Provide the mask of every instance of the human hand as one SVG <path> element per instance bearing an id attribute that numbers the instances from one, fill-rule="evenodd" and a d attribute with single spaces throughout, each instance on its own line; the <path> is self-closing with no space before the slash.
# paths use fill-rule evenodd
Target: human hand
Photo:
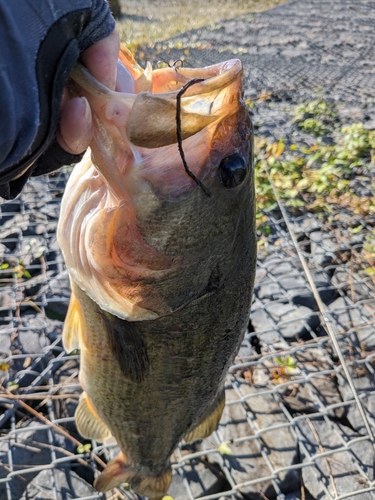
<path id="1" fill-rule="evenodd" d="M 58 144 L 66 151 L 72 154 L 79 154 L 86 150 L 92 140 L 94 131 L 93 129 L 91 109 L 86 98 L 77 97 L 70 100 L 66 89 L 63 96 L 63 102 L 61 111 L 60 126 L 56 134 Z M 115 31 L 107 37 L 97 42 L 84 51 L 81 55 L 83 63 L 94 77 L 109 88 L 114 90 L 116 85 L 117 71 L 117 63 L 120 43 L 118 33 Z"/>
<path id="2" fill-rule="evenodd" d="M 13 199 L 20 193 L 29 177 L 50 173 L 64 165 L 77 164 L 92 138 L 91 112 L 82 98 L 69 100 L 67 95 L 62 99 L 64 89 L 71 70 L 78 58 L 82 57 L 89 70 L 105 84 L 113 88 L 116 77 L 116 64 L 118 52 L 118 36 L 113 33 L 115 23 L 106 0 L 38 0 L 36 9 L 33 1 L 12 2 L 0 0 L 0 66 L 5 70 L 0 72 L 0 198 Z"/>

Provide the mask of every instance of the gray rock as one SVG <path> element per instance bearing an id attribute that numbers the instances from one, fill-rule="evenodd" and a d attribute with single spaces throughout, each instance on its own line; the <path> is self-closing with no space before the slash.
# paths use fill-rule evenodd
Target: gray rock
<path id="1" fill-rule="evenodd" d="M 337 298 L 337 292 L 335 288 L 331 285 L 330 280 L 328 276 L 325 272 L 313 271 L 312 273 L 312 277 L 321 299 L 325 304 L 328 304 Z M 304 306 L 309 308 L 315 311 L 318 310 L 317 304 L 309 285 L 306 283 L 304 289 L 299 292 L 291 290 L 288 295 L 291 301 L 295 304 Z"/>
<path id="2" fill-rule="evenodd" d="M 52 497 L 55 500 L 65 500 L 81 498 L 93 495 L 97 493 L 95 489 L 74 472 L 66 468 L 55 468 L 42 471 L 30 482 L 20 500 L 51 500 Z"/>
<path id="3" fill-rule="evenodd" d="M 52 277 L 53 273 L 52 271 L 47 271 L 44 273 L 38 274 L 28 279 L 23 282 L 23 290 L 25 295 L 35 300 L 44 290 L 44 286 L 46 282 Z M 34 269 L 33 273 L 34 275 L 35 271 Z"/>
<path id="4" fill-rule="evenodd" d="M 256 305 L 257 309 L 252 309 L 250 316 L 250 320 L 255 332 L 259 333 L 259 337 L 261 345 L 268 345 L 279 346 L 282 348 L 287 346 L 285 341 L 276 328 L 276 324 L 266 310 Z"/>
<path id="5" fill-rule="evenodd" d="M 259 446 L 262 442 L 267 450 L 268 458 L 272 464 L 273 468 L 284 467 L 294 464 L 297 459 L 297 445 L 288 427 L 262 433 L 258 440 L 251 439 L 255 432 L 250 425 L 247 418 L 251 419 L 259 430 L 279 424 L 288 422 L 272 395 L 255 396 L 247 399 L 245 404 L 240 402 L 238 394 L 228 385 L 226 392 L 227 403 L 236 403 L 226 405 L 218 431 L 218 435 L 222 441 L 229 442 L 232 454 L 224 456 L 225 463 L 229 470 L 236 484 L 258 479 L 270 475 L 271 471 L 260 451 Z M 250 499 L 263 500 L 264 494 L 268 498 L 275 498 L 275 491 L 270 481 L 261 481 L 254 484 L 241 486 L 238 491 Z M 278 479 L 280 487 L 285 494 L 299 488 L 299 475 L 297 471 L 280 472 Z M 236 383 L 241 396 L 256 395 L 258 389 L 250 385 L 242 379 L 236 377 Z M 246 436 L 249 440 L 243 440 Z M 236 439 L 242 440 L 236 443 Z"/>
<path id="6" fill-rule="evenodd" d="M 356 333 L 359 344 L 363 344 L 363 348 L 370 350 L 375 348 L 375 337 L 374 333 L 375 329 L 374 321 L 375 301 L 369 301 L 365 304 L 355 305 L 346 297 L 340 297 L 328 306 L 332 314 L 334 320 L 339 329 L 339 333 L 347 332 L 349 329 Z"/>
<path id="7" fill-rule="evenodd" d="M 50 344 L 49 340 L 45 336 L 45 331 L 48 326 L 48 319 L 43 314 L 35 313 L 30 314 L 26 314 L 22 316 L 22 325 L 18 330 L 18 340 L 22 353 L 27 354 L 40 354 L 41 351 Z"/>
<path id="8" fill-rule="evenodd" d="M 318 230 L 319 231 L 314 231 L 310 233 L 309 238 L 310 236 L 311 243 L 315 243 L 316 244 L 320 243 L 328 250 L 335 250 L 337 245 L 331 240 L 326 231 Z"/>
<path id="9" fill-rule="evenodd" d="M 349 336 L 351 344 L 359 347 L 363 351 L 373 351 L 375 348 L 375 325 L 360 325 L 355 327 L 355 329 L 351 331 Z"/>
<path id="10" fill-rule="evenodd" d="M 20 251 L 20 255 L 22 259 L 23 265 L 26 266 L 30 265 L 31 261 L 40 257 L 46 252 L 47 248 L 47 244 L 46 240 L 42 237 L 38 236 L 31 236 L 22 239 L 22 243 Z"/>
<path id="11" fill-rule="evenodd" d="M 355 179 L 351 180 L 349 185 L 351 189 L 357 196 L 362 197 L 370 197 L 374 196 L 373 189 L 372 191 L 371 184 L 371 180 L 367 177 L 361 176 L 357 176 Z"/>
<path id="12" fill-rule="evenodd" d="M 289 298 L 293 304 L 303 306 L 312 310 L 313 311 L 317 311 L 318 309 L 317 303 L 315 298 L 312 292 L 303 290 L 305 291 L 295 294 L 291 294 Z M 326 304 L 330 302 L 337 296 L 335 289 L 331 288 L 322 289 L 318 290 L 321 300 Z"/>
<path id="13" fill-rule="evenodd" d="M 345 267 L 343 266 L 339 266 L 341 267 L 336 268 L 333 275 L 331 279 L 333 285 L 339 288 L 341 288 L 346 285 L 352 281 L 353 281 L 354 276 L 349 274 L 349 270 Z"/>
<path id="14" fill-rule="evenodd" d="M 336 269 L 332 278 L 332 283 L 337 287 L 344 291 L 352 302 L 355 303 L 362 300 L 366 300 L 374 297 L 374 284 L 371 278 L 367 277 L 363 278 L 357 273 L 353 272 L 345 267 L 341 267 Z"/>
<path id="15" fill-rule="evenodd" d="M 42 356 L 42 350 L 51 344 L 45 334 L 48 323 L 48 319 L 40 313 L 36 313 L 24 314 L 22 317 L 22 322 L 12 343 L 12 348 L 17 350 L 19 354 L 24 354 L 25 358 L 16 359 L 12 365 L 10 375 L 12 379 L 16 380 L 20 386 L 25 387 L 31 384 L 34 379 L 47 365 L 52 358 L 54 354 L 47 352 Z M 40 356 L 31 356 L 29 366 L 24 365 L 27 355 L 41 355 L 41 359 L 36 362 L 36 359 Z"/>
<path id="16" fill-rule="evenodd" d="M 314 266 L 318 268 L 323 267 L 323 268 L 329 266 L 333 264 L 335 260 L 335 253 L 331 252 L 328 252 L 323 249 L 319 247 L 315 247 L 313 252 L 309 259 L 309 263 L 313 266 Z"/>
<path id="17" fill-rule="evenodd" d="M 319 231 L 314 232 L 310 233 L 311 246 L 310 250 L 311 254 L 309 260 L 310 264 L 319 267 L 325 267 L 331 264 L 335 260 L 338 247 L 337 243 L 332 240 L 325 232 Z"/>
<path id="18" fill-rule="evenodd" d="M 304 216 L 293 222 L 293 228 L 297 233 L 300 232 L 305 233 L 303 234 L 309 235 L 311 232 L 316 231 L 321 229 L 321 224 L 314 216 L 308 215 Z"/>
<path id="19" fill-rule="evenodd" d="M 56 277 L 49 282 L 46 292 L 47 305 L 45 306 L 46 312 L 48 316 L 54 319 L 64 320 L 66 315 L 71 293 L 68 274 L 67 269 L 56 276 Z"/>
<path id="20" fill-rule="evenodd" d="M 48 325 L 46 329 L 45 333 L 48 339 L 51 343 L 55 342 L 56 340 L 60 340 L 62 335 L 63 325 L 64 324 L 62 321 L 49 319 L 48 321 Z"/>
<path id="21" fill-rule="evenodd" d="M 346 450 L 334 453 L 326 457 L 316 458 L 310 466 L 302 468 L 303 484 L 313 497 L 322 500 L 330 500 L 336 496 L 334 492 L 333 481 L 338 495 L 348 494 L 353 491 L 353 498 L 356 491 L 369 486 L 364 478 L 358 471 L 356 464 L 369 474 L 372 469 L 374 452 L 371 443 L 366 440 L 351 446 Z M 342 441 L 338 436 L 343 433 L 349 439 L 355 439 L 359 435 L 353 431 L 339 424 L 322 420 L 310 420 L 310 424 L 305 420 L 299 420 L 296 426 L 296 431 L 299 438 L 300 454 L 303 463 L 310 460 L 309 456 L 333 450 L 342 446 Z M 375 492 L 361 493 L 360 498 L 366 500 L 375 499 Z"/>
<path id="22" fill-rule="evenodd" d="M 295 491 L 286 495 L 285 496 L 285 500 L 301 500 L 301 494 L 300 489 L 299 491 Z"/>
<path id="23" fill-rule="evenodd" d="M 295 294 L 301 291 L 303 292 L 307 284 L 305 279 L 304 279 L 300 277 L 280 277 L 278 280 L 279 285 L 287 292 Z"/>
<path id="24" fill-rule="evenodd" d="M 4 311 L 8 309 L 15 309 L 16 305 L 16 299 L 15 295 L 14 290 L 13 288 L 1 292 L 0 295 L 0 311 L 1 315 L 4 315 Z"/>
<path id="25" fill-rule="evenodd" d="M 260 332 L 273 329 L 275 328 L 275 323 L 272 318 L 271 314 L 268 314 L 266 309 L 261 307 L 257 303 L 252 308 L 250 316 L 250 320 L 255 332 Z"/>
<path id="26" fill-rule="evenodd" d="M 261 268 L 257 268 L 256 273 L 255 279 L 254 283 L 255 287 L 261 283 L 266 279 L 267 279 L 267 272 L 265 269 Z"/>
<path id="27" fill-rule="evenodd" d="M 347 294 L 352 301 L 354 303 L 374 297 L 374 293 L 365 285 L 367 284 L 355 283 L 344 288 Z"/>
<path id="28" fill-rule="evenodd" d="M 0 357 L 8 357 L 11 353 L 11 336 L 13 332 L 13 328 L 10 326 L 0 326 Z"/>
<path id="29" fill-rule="evenodd" d="M 299 371 L 295 376 L 291 375 L 291 381 L 290 385 L 279 390 L 282 400 L 293 413 L 308 413 L 319 412 L 324 407 L 342 402 L 342 398 L 339 389 L 337 380 L 335 376 L 323 375 L 319 375 L 320 372 L 327 370 L 332 370 L 332 366 L 328 361 L 326 356 L 320 348 L 309 347 L 309 349 L 297 351 L 293 354 L 296 366 Z M 342 418 L 345 414 L 345 408 L 341 407 L 331 410 L 331 415 L 336 418 Z M 302 376 L 309 377 L 308 381 L 300 383 L 293 383 L 293 379 L 301 379 Z"/>
<path id="30" fill-rule="evenodd" d="M 255 288 L 254 292 L 256 293 L 259 299 L 263 301 L 276 300 L 280 299 L 283 296 L 282 291 L 278 283 L 270 282 L 266 284 L 262 284 L 258 289 Z"/>
<path id="31" fill-rule="evenodd" d="M 241 344 L 240 348 L 236 357 L 236 359 L 239 358 L 244 358 L 252 356 L 255 352 L 253 348 L 249 342 L 248 339 L 245 338 Z"/>
<path id="32" fill-rule="evenodd" d="M 274 255 L 264 260 L 263 264 L 267 271 L 273 275 L 278 276 L 290 274 L 295 272 L 295 269 L 290 262 L 286 262 L 278 256 L 274 256 Z"/>
<path id="33" fill-rule="evenodd" d="M 32 177 L 24 188 L 23 196 L 23 200 L 25 204 L 25 208 L 31 211 L 40 212 L 48 210 L 48 205 L 52 198 L 52 194 L 49 189 L 48 182 L 46 182 L 46 178 L 40 177 Z"/>
<path id="34" fill-rule="evenodd" d="M 59 368 L 58 368 L 54 374 L 54 384 L 62 387 L 59 390 L 59 394 L 67 396 L 61 399 L 55 399 L 54 402 L 55 418 L 71 418 L 72 420 L 64 424 L 68 431 L 72 432 L 76 432 L 75 422 L 73 419 L 76 408 L 78 405 L 79 396 L 82 391 L 78 378 L 79 364 L 78 360 L 74 359 L 67 361 Z"/>
<path id="35" fill-rule="evenodd" d="M 320 322 L 318 316 L 309 308 L 302 306 L 278 303 L 269 303 L 266 308 L 268 313 L 272 316 L 275 322 L 278 323 L 278 328 L 280 332 L 285 339 L 293 339 L 297 336 L 301 338 L 310 338 L 309 327 L 314 331 L 318 326 Z"/>
<path id="36" fill-rule="evenodd" d="M 7 254 L 9 254 L 9 250 L 5 244 L 0 243 L 0 263 L 3 263 L 5 258 L 6 258 Z"/>
<path id="37" fill-rule="evenodd" d="M 375 382 L 373 374 L 368 371 L 365 365 L 349 366 L 348 368 L 355 387 L 359 395 L 365 393 L 366 397 L 360 398 L 365 411 L 371 426 L 375 427 Z M 347 418 L 353 428 L 354 429 L 361 434 L 367 434 L 365 426 L 357 406 L 354 402 L 347 408 Z M 343 401 L 353 401 L 353 394 L 347 382 L 342 376 L 337 379 L 339 383 L 338 388 L 342 397 Z"/>
<path id="38" fill-rule="evenodd" d="M 191 500 L 191 495 L 196 498 L 217 493 L 223 490 L 224 476 L 216 466 L 197 460 L 190 460 L 183 466 L 183 472 L 173 471 L 172 481 L 167 493 L 167 495 L 172 496 L 174 500 Z M 188 481 L 189 489 L 185 486 L 184 479 Z"/>
<path id="39" fill-rule="evenodd" d="M 5 240 L 14 234 L 17 235 L 26 230 L 29 224 L 29 214 L 17 214 L 4 222 L 3 222 L 0 228 L 0 239 L 5 241 L 3 242 L 9 249 L 9 243 Z"/>
<path id="40" fill-rule="evenodd" d="M 25 480 L 17 476 L 13 476 L 8 484 L 9 484 L 12 499 L 19 499 L 22 495 L 27 485 L 40 471 L 33 473 L 33 467 L 37 466 L 50 464 L 52 460 L 51 450 L 49 444 L 48 429 L 39 429 L 37 428 L 44 425 L 37 419 L 26 422 L 22 427 L 22 432 L 15 433 L 13 438 L 9 433 L 6 439 L 0 440 L 0 462 L 3 466 L 0 469 L 0 479 L 7 477 L 10 468 L 16 471 L 22 469 L 27 469 L 31 471 L 24 474 Z M 51 430 L 54 440 L 54 445 L 60 449 L 55 448 L 56 458 L 64 457 L 68 456 L 62 450 L 73 452 L 76 446 L 69 440 L 55 431 Z M 0 499 L 7 498 L 6 487 L 6 483 L 0 483 Z M 11 464 L 9 453 L 11 454 Z"/>

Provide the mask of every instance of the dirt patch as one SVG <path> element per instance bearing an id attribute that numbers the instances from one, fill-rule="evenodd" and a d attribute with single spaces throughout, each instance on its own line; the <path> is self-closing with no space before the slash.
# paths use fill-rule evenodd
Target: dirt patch
<path id="1" fill-rule="evenodd" d="M 205 26 L 209 29 L 221 21 L 233 18 L 240 15 L 246 17 L 251 21 L 251 14 L 264 11 L 285 2 L 285 0 L 216 0 L 214 5 L 210 2 L 203 2 L 199 0 L 173 0 L 169 1 L 161 0 L 130 0 L 122 2 L 122 16 L 117 20 L 117 25 L 122 41 L 134 48 L 143 43 L 151 44 L 156 41 L 165 40 L 177 34 L 188 30 L 200 28 Z"/>

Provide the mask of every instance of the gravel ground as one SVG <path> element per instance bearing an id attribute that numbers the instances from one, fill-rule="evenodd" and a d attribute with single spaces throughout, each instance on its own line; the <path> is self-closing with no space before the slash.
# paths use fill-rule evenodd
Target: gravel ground
<path id="1" fill-rule="evenodd" d="M 375 216 L 337 208 L 328 213 L 289 212 L 290 225 L 299 245 L 294 244 L 279 206 L 267 212 L 269 231 L 259 251 L 254 298 L 248 331 L 227 381 L 227 403 L 220 426 L 209 439 L 191 446 L 181 445 L 175 454 L 173 482 L 169 494 L 176 499 L 312 499 L 375 498 L 373 442 L 354 399 L 342 366 L 327 334 L 327 327 L 299 256 L 305 259 L 337 337 L 371 429 L 375 423 L 375 286 L 373 276 L 366 271 L 375 257 L 369 249 L 375 239 Z M 2 386 L 9 388 L 0 395 L 0 498 L 10 500 L 51 499 L 105 499 L 91 487 L 98 462 L 91 451 L 104 462 L 117 453 L 115 443 L 80 442 L 73 416 L 80 390 L 78 380 L 78 355 L 66 356 L 61 345 L 61 329 L 69 298 L 68 279 L 55 238 L 60 201 L 68 175 L 64 170 L 53 177 L 32 180 L 19 199 L 1 205 L 0 236 L 0 377 Z M 375 40 L 375 8 L 372 1 L 298 0 L 277 7 L 269 11 L 225 20 L 208 29 L 202 28 L 181 34 L 166 41 L 138 47 L 137 57 L 142 61 L 185 59 L 184 64 L 196 67 L 234 57 L 242 58 L 245 70 L 245 95 L 253 102 L 252 112 L 257 137 L 273 141 L 282 137 L 287 141 L 306 144 L 308 137 L 291 121 L 293 107 L 318 97 L 336 105 L 341 125 L 361 121 L 369 128 L 375 128 L 375 72 L 373 68 Z M 360 198 L 373 196 L 371 162 L 352 179 Z M 106 498 L 136 498 L 121 487 Z"/>
<path id="2" fill-rule="evenodd" d="M 203 2 L 199 0 L 128 0 L 124 1 L 118 0 L 113 0 L 113 2 L 121 5 L 122 15 L 118 16 L 117 25 L 121 38 L 124 43 L 130 44 L 133 48 L 146 42 L 151 43 L 162 40 L 166 40 L 175 35 L 189 30 L 204 27 L 204 29 L 213 28 L 217 22 L 230 19 L 236 16 L 245 16 L 257 12 L 265 11 L 277 5 L 285 2 L 285 0 L 216 0 L 214 5 L 210 2 Z"/>

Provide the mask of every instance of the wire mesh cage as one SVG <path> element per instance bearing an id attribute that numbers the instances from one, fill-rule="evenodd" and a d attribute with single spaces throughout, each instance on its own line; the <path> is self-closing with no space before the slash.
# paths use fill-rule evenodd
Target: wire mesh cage
<path id="1" fill-rule="evenodd" d="M 365 214 L 347 207 L 326 212 L 286 211 L 283 202 L 267 212 L 267 237 L 259 248 L 253 304 L 248 329 L 226 382 L 226 404 L 220 426 L 208 439 L 191 444 L 181 443 L 173 456 L 173 480 L 168 494 L 175 499 L 314 499 L 375 498 L 374 456 L 375 392 L 375 283 L 372 268 L 375 251 L 375 217 L 369 209 Z M 91 486 L 96 473 L 119 452 L 116 443 L 110 440 L 102 444 L 80 438 L 75 426 L 74 413 L 81 390 L 78 379 L 79 354 L 66 355 L 60 337 L 70 295 L 69 280 L 55 237 L 60 204 L 70 169 L 64 169 L 56 174 L 31 180 L 18 199 L 1 204 L 0 233 L 0 496 L 1 500 L 137 498 L 125 485 L 102 495 Z M 289 107 L 317 92 L 335 100 L 343 115 L 367 114 L 367 123 L 373 121 L 375 77 L 370 62 L 374 38 L 375 9 L 372 2 L 331 2 L 294 1 L 252 18 L 225 22 L 210 32 L 197 31 L 178 37 L 196 66 L 236 53 L 244 60 L 246 95 L 257 99 L 253 112 L 257 135 L 277 139 L 281 134 L 295 141 L 295 127 L 291 124 Z M 172 42 L 167 47 L 163 44 L 144 49 L 145 57 L 156 59 L 162 49 L 177 59 L 182 53 Z M 332 327 L 345 362 L 341 362 L 329 331 Z M 371 189 L 371 173 L 363 181 L 365 189 Z M 263 97 L 269 88 L 273 98 Z M 197 48 L 198 40 L 208 45 Z"/>

